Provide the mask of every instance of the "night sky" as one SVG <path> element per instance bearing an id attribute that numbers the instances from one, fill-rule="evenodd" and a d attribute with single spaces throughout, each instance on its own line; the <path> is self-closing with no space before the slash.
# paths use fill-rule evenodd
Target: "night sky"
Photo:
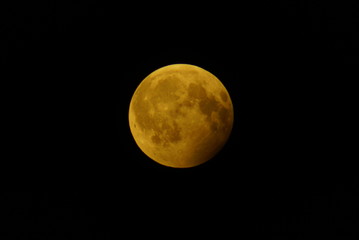
<path id="1" fill-rule="evenodd" d="M 122 4 L 112 2 L 84 1 L 79 5 L 60 3 L 43 4 L 30 2 L 25 5 L 1 9 L 1 57 L 3 70 L 5 131 L 10 133 L 4 146 L 9 152 L 9 166 L 4 167 L 9 176 L 3 184 L 9 186 L 9 192 L 1 193 L 4 222 L 0 231 L 4 239 L 32 238 L 48 237 L 52 239 L 116 239 L 126 236 L 162 237 L 167 240 L 176 237 L 213 237 L 219 239 L 271 237 L 278 239 L 305 239 L 309 236 L 336 236 L 340 239 L 354 239 L 358 218 L 358 180 L 350 150 L 355 145 L 348 137 L 352 132 L 354 93 L 353 82 L 357 75 L 359 42 L 358 25 L 358 4 L 314 4 L 309 1 L 280 1 L 274 4 L 263 1 L 231 5 L 208 3 L 206 7 L 183 1 L 166 5 L 139 2 Z M 151 72 L 167 64 L 188 63 L 204 68 L 219 78 L 228 90 L 234 106 L 234 124 L 232 134 L 222 151 L 205 164 L 190 169 L 174 169 L 157 164 L 142 153 L 132 138 L 128 122 L 128 110 L 131 97 L 139 83 Z M 30 186 L 22 192 L 15 192 L 25 185 Z"/>

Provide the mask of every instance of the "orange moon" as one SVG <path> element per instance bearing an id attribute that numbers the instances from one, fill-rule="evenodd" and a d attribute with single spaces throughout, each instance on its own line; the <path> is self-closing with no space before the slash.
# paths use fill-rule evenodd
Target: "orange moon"
<path id="1" fill-rule="evenodd" d="M 233 121 L 233 107 L 231 99 L 226 89 L 219 79 L 209 72 L 197 66 L 186 64 L 173 64 L 157 69 L 146 77 L 136 89 L 131 100 L 129 110 L 129 121 L 130 129 L 136 143 L 145 154 L 153 160 L 165 166 L 177 168 L 187 168 L 199 165 L 214 157 L 222 148 L 228 139 L 232 129 Z"/>

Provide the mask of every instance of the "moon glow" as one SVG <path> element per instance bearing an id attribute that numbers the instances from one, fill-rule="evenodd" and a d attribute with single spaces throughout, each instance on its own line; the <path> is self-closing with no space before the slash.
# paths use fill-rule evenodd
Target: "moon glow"
<path id="1" fill-rule="evenodd" d="M 187 64 L 174 64 L 157 69 L 146 77 L 137 88 L 132 97 L 129 109 L 129 121 L 130 129 L 136 143 L 145 154 L 153 160 L 168 167 L 183 168 L 193 167 L 202 164 L 216 155 L 228 140 L 233 124 L 233 108 L 231 99 L 226 89 L 217 77 L 202 68 Z"/>

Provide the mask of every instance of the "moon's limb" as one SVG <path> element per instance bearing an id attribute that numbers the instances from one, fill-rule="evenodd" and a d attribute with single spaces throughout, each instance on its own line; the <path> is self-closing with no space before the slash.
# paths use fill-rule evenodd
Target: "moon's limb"
<path id="1" fill-rule="evenodd" d="M 215 155 L 223 146 L 229 137 L 233 123 L 233 107 L 228 92 L 219 80 L 214 75 L 203 69 L 189 64 L 174 64 L 159 69 L 153 72 L 144 79 L 135 91 L 130 104 L 129 117 L 130 129 L 137 144 L 145 154 L 158 163 L 172 167 L 192 167 L 204 163 Z"/>

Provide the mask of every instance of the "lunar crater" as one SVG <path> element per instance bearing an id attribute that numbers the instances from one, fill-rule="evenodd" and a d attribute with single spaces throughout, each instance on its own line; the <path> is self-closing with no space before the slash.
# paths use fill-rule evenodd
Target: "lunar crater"
<path id="1" fill-rule="evenodd" d="M 221 99 L 225 102 L 229 101 L 228 100 L 228 97 L 225 91 L 221 91 L 220 94 Z"/>
<path id="2" fill-rule="evenodd" d="M 157 125 L 152 128 L 154 135 L 152 135 L 151 140 L 154 144 L 159 145 L 163 145 L 164 147 L 168 147 L 170 143 L 171 144 L 178 142 L 182 140 L 181 131 L 181 129 L 176 121 L 171 121 L 171 123 L 163 120 L 157 123 Z"/>

